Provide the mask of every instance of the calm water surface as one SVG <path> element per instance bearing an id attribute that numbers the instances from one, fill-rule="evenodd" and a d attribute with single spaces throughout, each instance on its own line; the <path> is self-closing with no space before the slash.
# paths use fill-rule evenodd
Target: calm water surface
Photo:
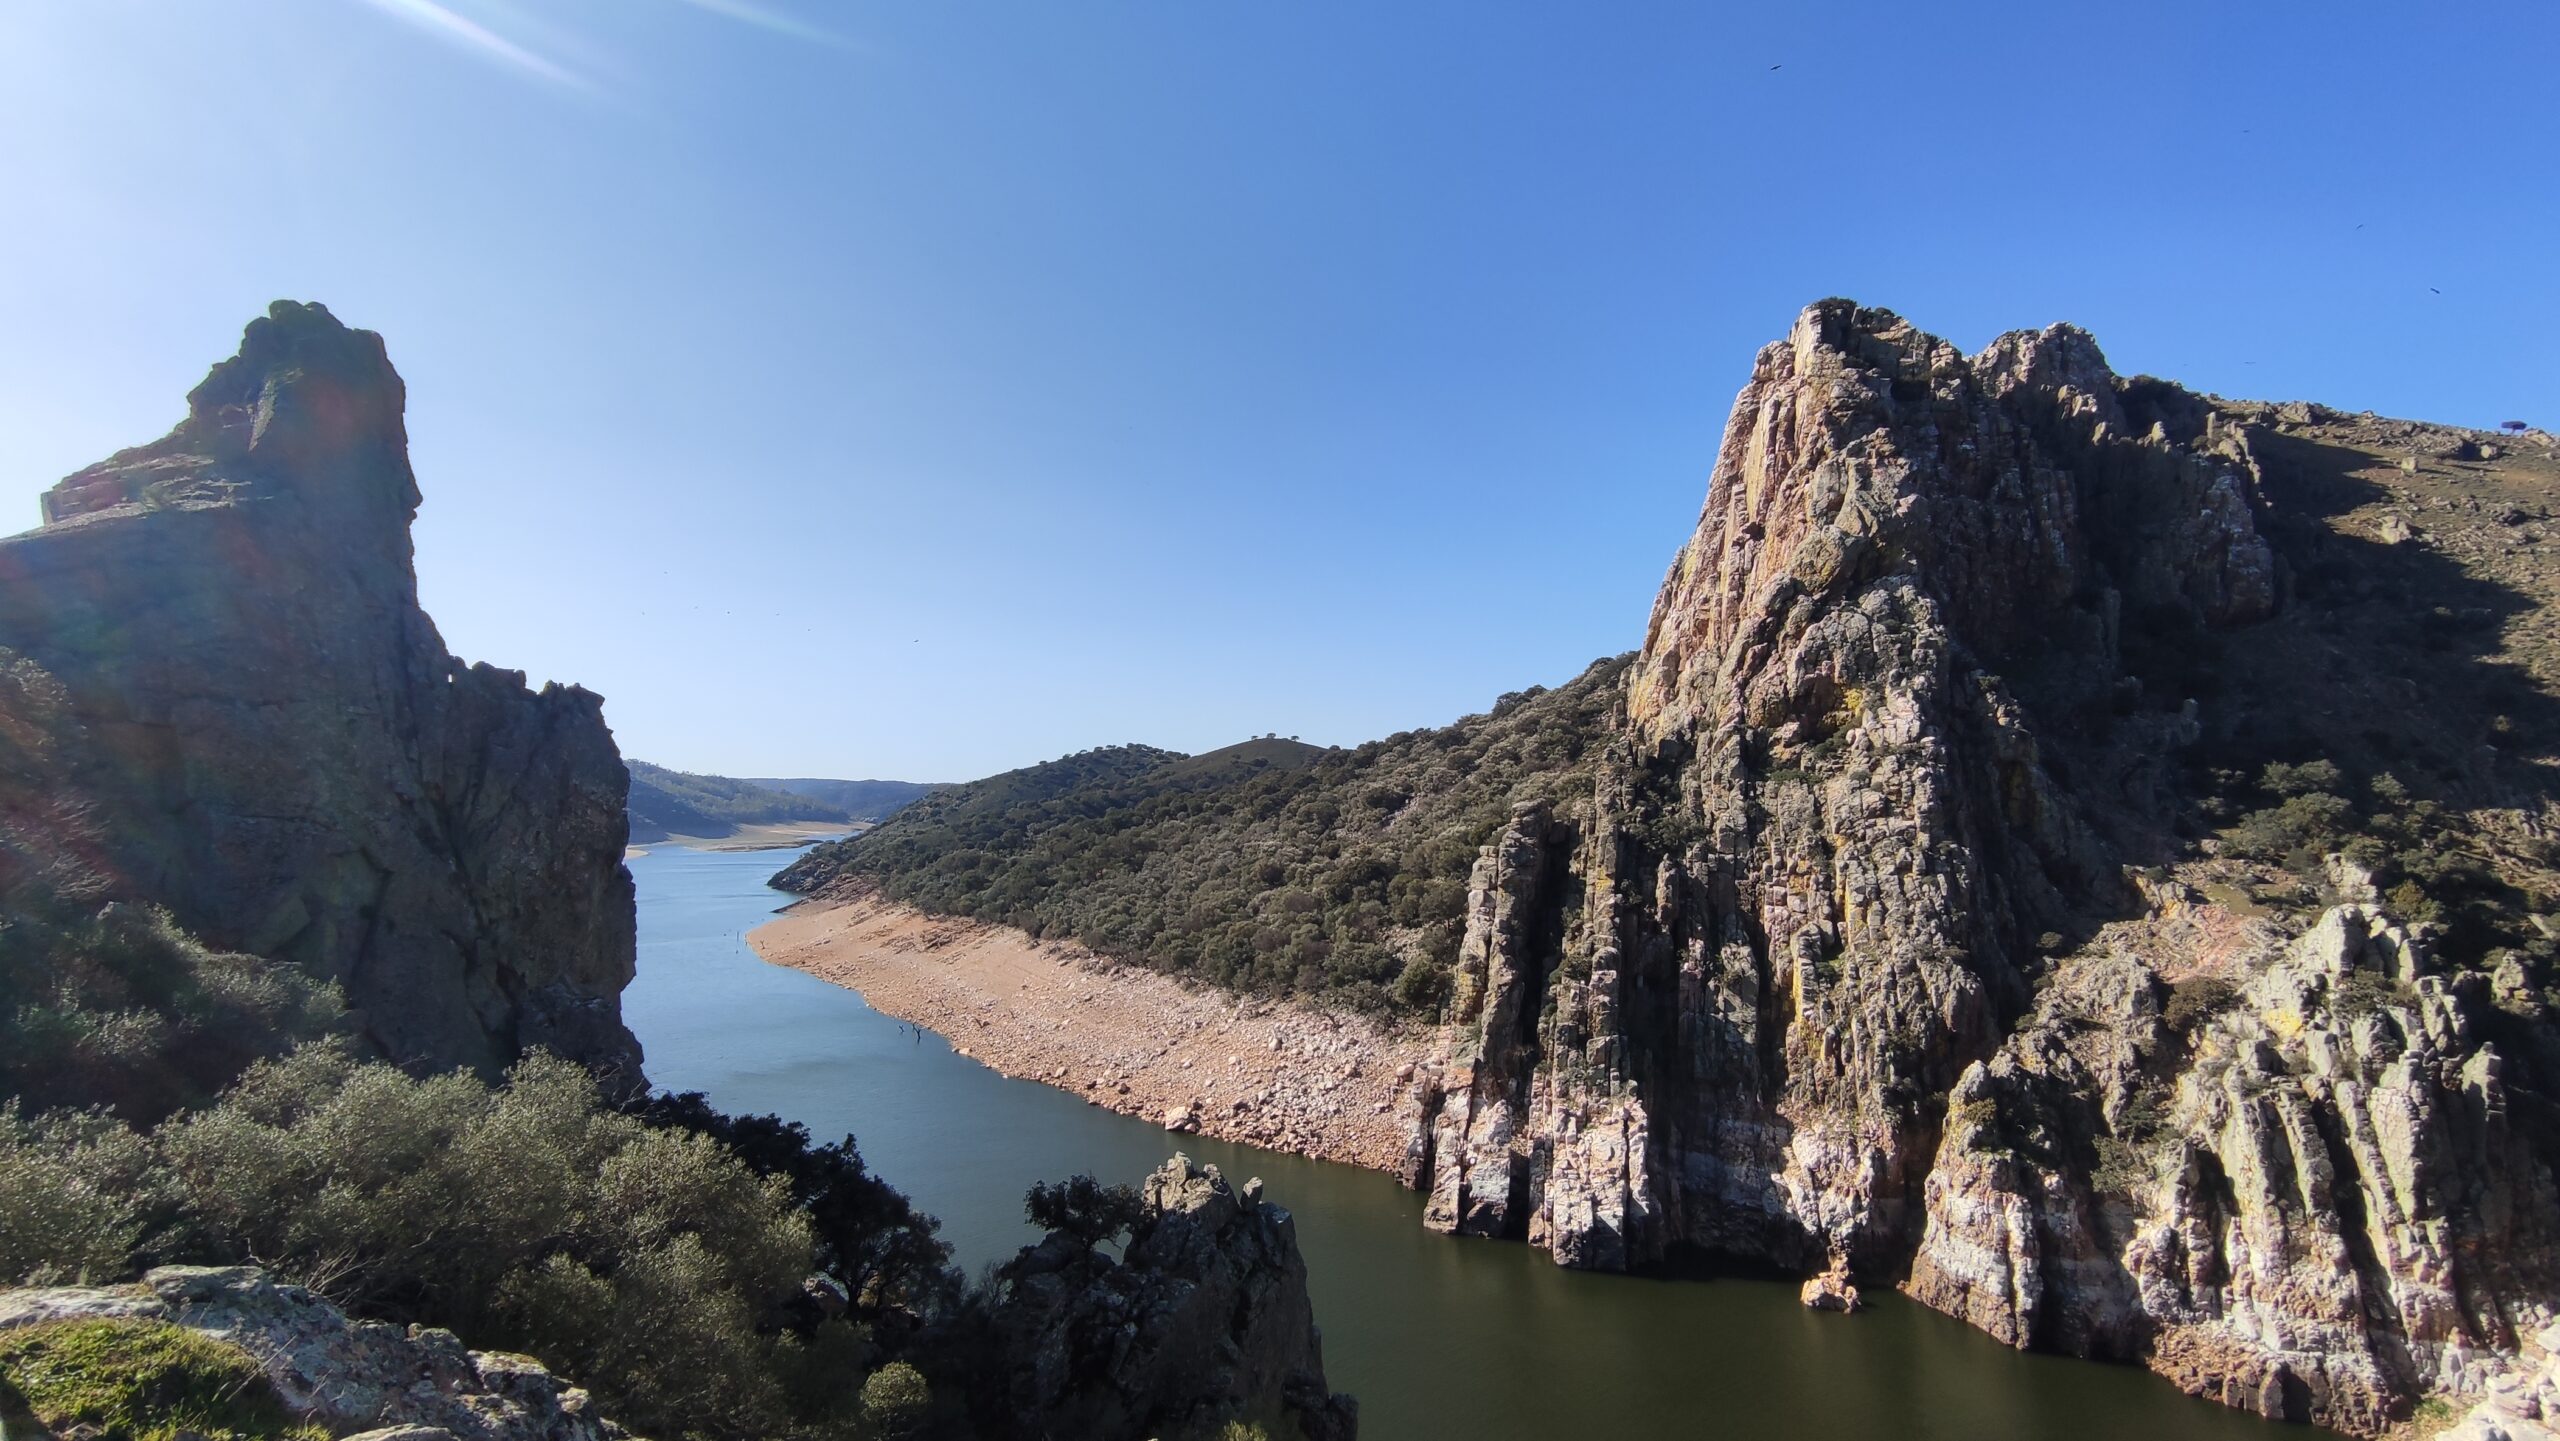
<path id="1" fill-rule="evenodd" d="M 709 853 L 664 846 L 630 862 L 638 886 L 639 962 L 624 1008 L 658 1086 L 704 1092 L 726 1111 L 780 1113 L 829 1141 L 851 1132 L 871 1166 L 939 1218 L 961 1264 L 974 1271 L 1038 1237 L 1022 1220 L 1020 1198 L 1032 1182 L 1082 1173 L 1133 1182 L 1178 1148 L 1240 1179 L 1257 1174 L 1298 1219 L 1332 1385 L 1358 1395 L 1369 1441 L 1678 1437 L 1859 1441 L 2160 1441 L 2315 1441 L 2326 1433 L 2265 1422 L 2186 1397 L 2139 1369 L 2016 1354 L 1962 1325 L 1885 1293 L 1871 1312 L 1848 1318 L 1806 1312 L 1791 1284 L 1753 1279 L 1667 1280 L 1566 1272 L 1523 1245 L 1445 1239 L 1420 1228 L 1420 1199 L 1379 1174 L 1164 1131 L 961 1059 L 944 1040 L 871 1010 L 857 994 L 757 960 L 742 937 L 788 899 L 764 886 L 784 853 Z"/>

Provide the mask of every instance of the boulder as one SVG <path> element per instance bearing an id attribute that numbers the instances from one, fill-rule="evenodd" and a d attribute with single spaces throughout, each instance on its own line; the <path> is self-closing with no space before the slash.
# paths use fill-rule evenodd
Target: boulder
<path id="1" fill-rule="evenodd" d="M 302 1287 L 281 1284 L 256 1267 L 172 1267 L 153 1269 L 138 1284 L 103 1288 L 32 1288 L 0 1293 L 0 1329 L 91 1317 L 164 1320 L 235 1347 L 258 1363 L 286 1406 L 299 1417 L 357 1441 L 616 1441 L 628 1433 L 596 1413 L 590 1396 L 526 1357 L 469 1350 L 448 1331 L 355 1320 Z"/>

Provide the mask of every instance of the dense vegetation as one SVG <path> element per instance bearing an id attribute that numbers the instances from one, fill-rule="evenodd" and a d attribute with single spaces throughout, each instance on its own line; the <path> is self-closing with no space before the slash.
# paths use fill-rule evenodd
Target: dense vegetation
<path id="1" fill-rule="evenodd" d="M 155 909 L 118 904 L 94 911 L 32 890 L 18 897 L 18 912 L 0 915 L 0 1094 L 38 1109 L 68 1105 L 102 1105 L 136 1122 L 153 1122 L 176 1108 L 208 1099 L 250 1063 L 335 1032 L 344 1019 L 341 997 L 291 964 L 212 950 L 186 935 Z"/>
<path id="2" fill-rule="evenodd" d="M 358 1055 L 335 991 L 288 965 L 207 949 L 149 909 L 23 900 L 0 942 L 0 1284 L 115 1281 L 161 1263 L 260 1264 L 365 1316 L 449 1327 L 478 1347 L 523 1350 L 596 1392 L 607 1414 L 658 1437 L 886 1436 L 960 1431 L 970 1385 L 947 1378 L 967 1363 L 972 1304 L 927 1218 L 867 1171 L 850 1138 L 830 1146 L 773 1117 L 725 1117 L 694 1096 L 660 1096 L 624 1109 L 608 1103 L 582 1068 L 537 1054 L 496 1085 L 462 1072 L 420 1077 Z M 52 1395 L 58 1415 L 183 1393 L 208 1360 L 144 1337 L 107 1337 L 152 1375 L 67 1366 L 107 1341 L 67 1332 L 8 1364 L 39 1379 L 57 1373 L 102 1390 Z M 264 1411 L 188 1427 L 205 1435 L 286 1435 Z"/>
<path id="3" fill-rule="evenodd" d="M 749 778 L 745 783 L 812 799 L 842 811 L 855 821 L 880 821 L 938 788 L 932 784 L 884 780 L 843 780 L 812 778 Z"/>
<path id="4" fill-rule="evenodd" d="M 930 1223 L 865 1171 L 850 1144 L 812 1149 L 797 1127 L 719 1117 L 694 1098 L 664 1099 L 634 1115 L 607 1106 L 582 1068 L 538 1055 L 495 1087 L 462 1072 L 422 1078 L 354 1058 L 342 1043 L 319 1043 L 253 1066 L 219 1102 L 141 1133 L 94 1110 L 23 1115 L 14 1101 L 0 1104 L 0 1277 L 54 1282 L 121 1277 L 164 1262 L 230 1263 L 247 1257 L 364 1315 L 450 1327 L 480 1347 L 525 1351 L 596 1391 L 608 1413 L 651 1435 L 742 1437 L 866 1434 L 864 1391 L 885 1350 L 950 1311 L 961 1293 Z M 830 1282 L 832 1305 L 811 1292 L 811 1276 Z"/>
<path id="5" fill-rule="evenodd" d="M 676 835 L 716 837 L 730 834 L 742 826 L 790 821 L 849 822 L 855 818 L 841 804 L 733 778 L 679 772 L 633 760 L 629 765 L 631 784 L 627 803 L 633 841 L 643 843 Z"/>
<path id="6" fill-rule="evenodd" d="M 932 794 L 866 835 L 816 848 L 780 881 L 798 889 L 872 885 L 897 901 L 1076 940 L 1098 952 L 1241 990 L 1315 996 L 1369 1010 L 1423 1012 L 1439 1004 L 1461 935 L 1468 876 L 1479 851 L 1521 801 L 1566 802 L 1588 794 L 1598 747 L 1619 696 L 1626 658 L 1598 662 L 1566 686 L 1504 695 L 1490 713 L 1340 751 L 1266 738 L 1195 758 L 1137 745 L 1087 752 Z"/>
<path id="7" fill-rule="evenodd" d="M 2389 771 L 2354 780 L 2332 761 L 2315 759 L 2298 763 L 2269 762 L 2253 779 L 2231 771 L 2215 775 L 2199 808 L 2219 826 L 2220 854 L 2280 867 L 2294 878 L 2292 890 L 2262 890 L 2260 899 L 2309 912 L 2326 903 L 2339 882 L 2331 856 L 2361 872 L 2395 916 L 2429 925 L 2440 958 L 2457 966 L 2485 968 L 2512 951 L 2546 965 L 2560 958 L 2560 947 L 2531 923 L 2531 914 L 2551 911 L 2560 898 L 2534 891 L 2507 872 L 2551 860 L 2551 847 L 2525 838 L 2505 849 L 2525 851 L 2523 858 L 2503 853 L 2459 812 L 2419 796 Z"/>

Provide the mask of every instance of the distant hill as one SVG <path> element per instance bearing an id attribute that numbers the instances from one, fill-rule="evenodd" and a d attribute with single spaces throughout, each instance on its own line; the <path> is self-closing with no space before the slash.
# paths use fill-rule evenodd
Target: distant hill
<path id="1" fill-rule="evenodd" d="M 932 784 L 889 780 L 843 780 L 812 778 L 746 778 L 745 784 L 805 797 L 845 812 L 854 821 L 880 821 L 939 787 Z"/>
<path id="2" fill-rule="evenodd" d="M 936 792 L 860 838 L 818 846 L 776 878 L 782 888 L 803 891 L 877 885 L 895 900 L 1077 940 L 1107 954 L 1236 988 L 1268 992 L 1324 992 L 1365 1009 L 1420 1008 L 1456 958 L 1470 867 L 1520 803 L 1588 794 L 1598 738 L 1621 697 L 1626 658 L 1598 662 L 1566 686 L 1504 695 L 1488 713 L 1343 751 L 1267 736 L 1192 757 L 1137 744 L 1090 751 Z"/>
<path id="3" fill-rule="evenodd" d="M 1154 798 L 1210 791 L 1266 774 L 1284 775 L 1301 771 L 1328 752 L 1322 748 L 1276 737 L 1255 739 L 1196 756 L 1139 744 L 1095 748 L 961 785 L 942 786 L 898 813 L 889 839 L 863 853 L 897 869 L 938 866 L 953 852 L 974 856 L 981 848 L 1002 851 L 1036 837 L 1079 835 L 1096 824 L 1109 827 L 1130 807 Z M 841 843 L 826 845 L 777 881 L 791 889 L 793 876 L 831 874 Z"/>
<path id="4" fill-rule="evenodd" d="M 734 778 L 678 772 L 636 760 L 629 762 L 631 781 L 628 803 L 632 842 L 641 844 L 674 836 L 723 837 L 744 826 L 786 822 L 851 823 L 855 818 L 849 809 L 813 797 Z"/>
<path id="5" fill-rule="evenodd" d="M 1226 776 L 1271 769 L 1293 771 L 1305 769 L 1327 753 L 1327 749 L 1291 739 L 1263 737 L 1231 745 L 1175 763 L 1172 773 L 1181 777 Z"/>

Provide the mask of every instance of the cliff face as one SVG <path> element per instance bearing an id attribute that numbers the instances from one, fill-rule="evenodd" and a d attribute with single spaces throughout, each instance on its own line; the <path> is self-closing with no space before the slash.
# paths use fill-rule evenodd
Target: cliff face
<path id="1" fill-rule="evenodd" d="M 2175 690 L 2163 653 L 2258 646 L 2271 689 L 2304 646 L 2278 628 L 2289 572 L 2270 536 L 2263 451 L 2299 446 L 2271 414 L 2250 419 L 2161 382 L 2116 378 L 2088 335 L 2067 327 L 2006 336 L 1970 359 L 1887 313 L 1825 301 L 1762 355 L 1734 410 L 1698 530 L 1666 578 L 1591 800 L 1523 807 L 1479 859 L 1441 1055 L 1409 1099 L 1406 1181 L 1428 1191 L 1427 1223 L 1464 1234 L 1525 1237 L 1568 1264 L 1621 1269 L 1693 1244 L 1887 1281 L 2014 1344 L 2147 1361 L 2187 1387 L 2264 1413 L 2375 1431 L 2427 1392 L 2476 1393 L 2550 1320 L 2560 1281 L 2546 1122 L 2509 1090 L 2515 1049 L 2547 1046 L 2526 977 L 2504 1011 L 2478 957 L 2450 969 L 2347 868 L 2324 899 L 2345 903 L 2305 933 L 2244 922 L 2175 878 L 2170 862 L 2195 856 L 2187 749 L 2225 718 Z M 2170 984 L 2209 972 L 2229 1004 L 2174 1029 L 2162 1019 Z M 2331 691 L 2292 695 L 2294 712 L 2328 711 L 2374 683 L 2342 672 Z"/>
<path id="2" fill-rule="evenodd" d="M 632 885 L 622 863 L 626 774 L 593 694 L 454 659 L 419 606 L 408 530 L 420 497 L 407 460 L 402 385 L 376 335 L 346 328 L 319 306 L 279 302 L 189 396 L 189 415 L 168 436 L 67 477 L 44 498 L 45 525 L 0 546 L 0 892 L 153 901 L 213 945 L 293 960 L 342 985 L 366 1034 L 395 1059 L 492 1070 L 537 1045 L 638 1081 L 639 1047 L 620 1022 L 618 995 L 633 971 Z"/>
<path id="3" fill-rule="evenodd" d="M 1262 1200 L 1259 1180 L 1234 1189 L 1217 1171 L 1176 1154 L 1147 1179 L 1140 1196 L 1142 1213 L 1118 1262 L 1071 1235 L 1056 1233 L 999 1270 L 1002 1294 L 991 1321 L 1007 1360 L 1008 1434 L 1112 1439 L 1210 1433 L 1239 1412 L 1272 1419 L 1286 1414 L 1309 1441 L 1354 1441 L 1358 1410 L 1349 1397 L 1329 1394 L 1293 1219 L 1285 1209 Z"/>

